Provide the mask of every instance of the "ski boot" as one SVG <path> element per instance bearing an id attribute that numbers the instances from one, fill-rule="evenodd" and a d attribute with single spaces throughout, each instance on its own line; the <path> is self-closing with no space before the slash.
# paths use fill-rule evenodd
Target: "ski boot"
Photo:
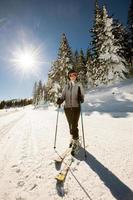
<path id="1" fill-rule="evenodd" d="M 79 139 L 75 140 L 73 140 L 72 147 L 72 149 L 71 154 L 74 155 L 78 154 L 79 150 L 81 145 L 80 144 Z"/>
<path id="2" fill-rule="evenodd" d="M 69 148 L 72 148 L 73 142 L 74 141 L 72 135 L 71 136 L 70 143 L 69 144 Z"/>

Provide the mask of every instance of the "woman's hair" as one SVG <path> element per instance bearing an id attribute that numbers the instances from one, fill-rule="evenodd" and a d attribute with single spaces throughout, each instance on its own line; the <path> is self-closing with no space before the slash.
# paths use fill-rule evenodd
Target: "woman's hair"
<path id="1" fill-rule="evenodd" d="M 69 75 L 70 77 L 70 74 L 74 73 L 78 74 L 77 73 L 74 69 L 70 69 L 68 73 L 68 79 L 70 79 Z"/>

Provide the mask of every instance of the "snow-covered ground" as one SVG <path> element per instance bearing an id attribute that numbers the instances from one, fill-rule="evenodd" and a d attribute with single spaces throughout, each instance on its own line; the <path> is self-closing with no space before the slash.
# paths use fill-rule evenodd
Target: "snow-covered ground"
<path id="1" fill-rule="evenodd" d="M 79 155 L 77 155 L 66 178 L 64 185 L 60 187 L 56 184 L 56 180 L 54 178 L 60 170 L 56 168 L 53 160 L 56 154 L 53 148 L 57 113 L 57 109 L 51 106 L 37 109 L 33 109 L 32 105 L 21 109 L 8 111 L 4 110 L 0 110 L 0 200 L 58 200 L 62 199 L 67 200 L 84 200 L 88 199 L 95 200 L 133 200 L 133 127 L 133 80 L 130 80 L 112 87 L 96 89 L 87 93 L 85 102 L 82 106 L 86 147 L 87 158 L 85 161 L 83 148 L 81 148 Z M 69 130 L 63 110 L 61 108 L 59 115 L 57 142 L 56 146 L 59 153 L 63 152 L 69 144 Z M 79 124 L 80 135 L 82 136 L 81 121 L 80 119 Z"/>

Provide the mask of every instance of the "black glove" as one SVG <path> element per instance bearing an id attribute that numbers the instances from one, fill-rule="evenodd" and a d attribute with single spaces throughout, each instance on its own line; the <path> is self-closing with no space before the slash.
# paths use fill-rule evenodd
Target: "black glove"
<path id="1" fill-rule="evenodd" d="M 58 98 L 56 103 L 59 105 L 61 105 L 63 102 L 64 101 L 60 98 Z"/>

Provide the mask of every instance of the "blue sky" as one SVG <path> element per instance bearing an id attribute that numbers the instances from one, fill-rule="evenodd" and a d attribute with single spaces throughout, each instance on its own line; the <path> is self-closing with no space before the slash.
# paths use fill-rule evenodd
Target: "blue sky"
<path id="1" fill-rule="evenodd" d="M 68 40 L 72 50 L 80 50 L 81 47 L 85 51 L 89 45 L 91 40 L 91 36 L 89 32 L 92 26 L 94 14 L 94 0 L 0 0 L 0 100 L 5 99 L 20 98 L 31 97 L 34 82 L 40 80 L 47 81 L 47 75 L 51 65 L 51 62 L 56 59 L 62 33 L 66 33 Z M 28 71 L 24 74 L 20 71 L 18 66 L 14 66 L 11 60 L 15 52 L 19 49 L 27 48 L 31 48 L 31 47 L 39 49 L 39 59 L 44 62 L 38 67 L 38 71 L 35 73 L 31 73 Z M 122 24 L 126 25 L 127 21 L 128 8 L 130 4 L 130 0 L 99 0 L 100 5 L 106 4 L 109 14 L 114 16 L 114 18 L 119 19 Z"/>

